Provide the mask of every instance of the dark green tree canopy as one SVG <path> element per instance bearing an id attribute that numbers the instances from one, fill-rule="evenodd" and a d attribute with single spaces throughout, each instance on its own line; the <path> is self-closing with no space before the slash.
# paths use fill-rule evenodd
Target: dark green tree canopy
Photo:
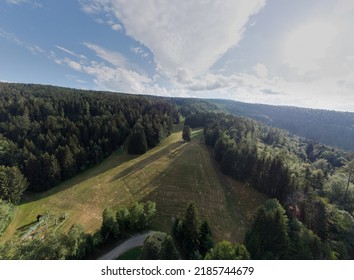
<path id="1" fill-rule="evenodd" d="M 100 162 L 114 151 L 123 146 L 130 134 L 129 152 L 143 154 L 148 148 L 155 146 L 171 132 L 174 122 L 179 117 L 174 105 L 167 100 L 155 97 L 129 95 L 125 94 L 89 91 L 40 85 L 35 85 L 0 83 L 0 165 L 9 166 L 17 166 L 28 179 L 29 189 L 35 191 L 44 191 L 88 168 Z"/>
<path id="2" fill-rule="evenodd" d="M 26 179 L 19 169 L 15 166 L 12 167 L 0 166 L 0 199 L 16 204 L 21 200 L 22 194 L 26 189 L 28 184 Z"/>
<path id="3" fill-rule="evenodd" d="M 212 237 L 212 233 L 208 222 L 204 221 L 200 222 L 199 215 L 195 203 L 190 203 L 186 209 L 184 218 L 182 220 L 176 219 L 173 228 L 173 236 L 176 242 L 178 248 L 181 254 L 183 259 L 203 259 L 206 254 L 208 250 L 214 246 L 214 241 Z"/>
<path id="4" fill-rule="evenodd" d="M 142 259 L 149 260 L 174 260 L 178 259 L 178 254 L 171 236 L 163 232 L 157 232 L 150 235 L 145 239 L 142 252 Z"/>
<path id="5" fill-rule="evenodd" d="M 227 241 L 221 241 L 214 246 L 216 247 L 211 248 L 207 254 L 205 258 L 205 259 L 210 260 L 246 260 L 250 259 L 250 255 L 245 246 L 241 244 L 237 243 L 234 245 Z"/>
<path id="6" fill-rule="evenodd" d="M 182 133 L 182 139 L 186 141 L 190 141 L 191 139 L 191 134 L 192 130 L 191 130 L 190 126 L 186 125 L 187 126 L 184 126 Z"/>
<path id="7" fill-rule="evenodd" d="M 273 199 L 267 201 L 257 212 L 256 216 L 251 229 L 246 235 L 245 242 L 246 246 L 250 252 L 252 259 L 287 259 L 289 251 L 288 220 L 285 211 L 277 200 Z"/>

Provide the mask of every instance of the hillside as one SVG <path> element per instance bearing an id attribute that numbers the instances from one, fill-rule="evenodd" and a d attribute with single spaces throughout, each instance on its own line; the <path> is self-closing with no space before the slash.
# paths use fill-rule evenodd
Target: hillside
<path id="1" fill-rule="evenodd" d="M 66 211 L 68 218 L 62 227 L 65 231 L 75 223 L 81 223 L 87 232 L 92 232 L 100 227 L 102 219 L 102 213 L 105 208 L 116 209 L 130 204 L 135 201 L 150 200 L 157 202 L 157 215 L 153 227 L 158 230 L 170 231 L 172 225 L 171 218 L 182 214 L 189 202 L 195 201 L 200 211 L 201 215 L 209 220 L 217 240 L 225 239 L 233 241 L 242 241 L 246 230 L 248 229 L 255 209 L 265 200 L 264 196 L 240 183 L 229 178 L 219 172 L 206 146 L 200 142 L 201 131 L 196 131 L 190 143 L 181 143 L 181 128 L 180 126 L 158 146 L 141 156 L 134 156 L 117 152 L 98 165 L 48 191 L 38 194 L 26 194 L 25 200 L 17 207 L 13 221 L 2 239 L 7 239 L 13 236 L 19 236 L 25 232 L 36 218 L 37 214 L 49 211 L 52 217 L 58 217 Z"/>
<path id="2" fill-rule="evenodd" d="M 170 245 L 175 241 L 183 259 L 218 258 L 219 246 L 227 246 L 245 259 L 346 259 L 354 257 L 354 183 L 352 175 L 354 164 L 352 155 L 341 150 L 297 136 L 283 129 L 275 128 L 258 121 L 228 113 L 233 103 L 193 99 L 163 98 L 78 90 L 38 85 L 0 84 L 0 207 L 1 211 L 0 222 L 0 258 L 83 259 L 103 246 L 108 246 L 148 227 L 171 234 L 161 233 Z M 243 114 L 253 113 L 259 117 L 260 113 L 249 108 Z M 323 112 L 309 110 L 312 115 Z"/>
<path id="3" fill-rule="evenodd" d="M 286 106 L 277 106 L 258 104 L 252 104 L 228 100 L 211 100 L 207 100 L 215 105 L 218 105 L 220 110 L 228 112 L 237 115 L 249 117 L 260 121 L 272 126 L 288 130 L 294 134 L 310 139 L 314 141 L 329 145 L 350 151 L 354 151 L 354 142 L 351 140 L 354 139 L 354 113 L 302 108 Z"/>
<path id="4" fill-rule="evenodd" d="M 213 149 L 213 155 L 224 173 L 235 179 L 244 183 L 273 199 L 267 201 L 257 212 L 252 224 L 251 229 L 246 235 L 245 244 L 250 253 L 252 259 L 352 259 L 354 255 L 354 188 L 352 174 L 354 170 L 354 161 L 351 155 L 342 151 L 320 144 L 316 144 L 306 139 L 293 135 L 287 131 L 271 127 L 251 119 L 223 113 L 193 112 L 184 122 L 192 127 L 203 126 L 204 130 L 205 143 Z"/>

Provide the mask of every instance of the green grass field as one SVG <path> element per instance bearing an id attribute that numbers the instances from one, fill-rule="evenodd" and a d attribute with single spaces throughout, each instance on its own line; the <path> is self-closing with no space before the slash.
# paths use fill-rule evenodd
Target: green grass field
<path id="1" fill-rule="evenodd" d="M 69 217 L 59 228 L 67 231 L 73 223 L 80 223 L 87 232 L 92 232 L 100 227 L 102 213 L 105 208 L 117 209 L 130 204 L 135 201 L 142 201 L 151 200 L 156 202 L 158 212 L 153 225 L 154 229 L 169 232 L 174 218 L 183 214 L 189 202 L 196 202 L 200 215 L 209 220 L 216 240 L 226 239 L 232 241 L 242 241 L 245 231 L 248 227 L 255 209 L 264 201 L 265 197 L 253 189 L 227 177 L 221 173 L 212 158 L 211 153 L 202 142 L 202 130 L 193 131 L 191 142 L 186 143 L 181 141 L 181 125 L 176 127 L 175 131 L 157 147 L 140 156 L 115 153 L 100 164 L 86 171 L 50 190 L 40 194 L 27 194 L 22 203 L 16 209 L 14 219 L 3 236 L 3 240 L 22 235 L 36 219 L 37 214 L 49 212 L 52 218 L 61 216 L 65 212 Z"/>

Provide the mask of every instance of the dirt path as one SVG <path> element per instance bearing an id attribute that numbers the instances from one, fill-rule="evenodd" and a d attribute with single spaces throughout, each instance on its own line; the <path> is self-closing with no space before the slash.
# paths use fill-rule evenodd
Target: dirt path
<path id="1" fill-rule="evenodd" d="M 156 232 L 152 231 L 149 231 L 149 232 L 142 234 L 136 235 L 127 240 L 113 249 L 109 252 L 105 254 L 98 258 L 98 260 L 113 260 L 129 250 L 136 247 L 142 246 L 145 239 L 150 235 Z"/>

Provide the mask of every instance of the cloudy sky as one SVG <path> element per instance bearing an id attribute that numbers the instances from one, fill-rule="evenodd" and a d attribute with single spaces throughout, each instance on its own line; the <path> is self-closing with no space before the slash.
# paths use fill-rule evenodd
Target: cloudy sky
<path id="1" fill-rule="evenodd" d="M 70 87 L 155 95 L 231 99 L 247 102 L 329 109 L 354 112 L 354 0 L 348 0 L 196 0 L 190 1 L 168 0 L 0 0 L 0 81 L 50 84 Z"/>

